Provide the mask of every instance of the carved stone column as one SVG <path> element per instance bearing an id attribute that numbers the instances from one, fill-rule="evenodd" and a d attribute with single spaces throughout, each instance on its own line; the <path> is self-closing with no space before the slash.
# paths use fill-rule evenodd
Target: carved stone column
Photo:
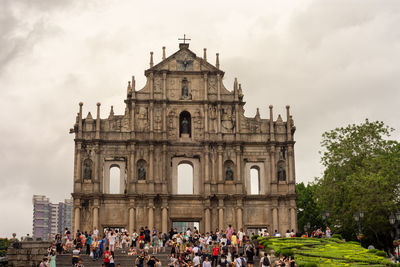
<path id="1" fill-rule="evenodd" d="M 154 192 L 154 146 L 155 145 L 151 144 L 149 150 L 149 180 L 148 178 L 149 184 L 148 182 L 149 189 L 148 187 L 150 193 Z"/>
<path id="2" fill-rule="evenodd" d="M 292 230 L 293 228 L 296 233 L 297 229 L 297 220 L 296 205 L 295 200 L 290 200 L 290 207 L 291 205 L 290 212 L 290 226 Z"/>
<path id="3" fill-rule="evenodd" d="M 217 152 L 218 156 L 218 182 L 221 183 L 222 183 L 224 179 L 223 178 L 223 161 L 222 156 L 223 150 L 221 145 L 219 145 L 218 148 Z"/>
<path id="4" fill-rule="evenodd" d="M 149 199 L 148 214 L 148 227 L 151 232 L 154 226 L 154 207 L 155 209 L 153 199 Z"/>
<path id="5" fill-rule="evenodd" d="M 167 199 L 163 199 L 162 202 L 162 208 L 161 206 L 162 212 L 162 233 L 167 233 L 168 231 L 168 206 Z"/>
<path id="6" fill-rule="evenodd" d="M 209 195 L 211 191 L 210 185 L 209 162 L 209 146 L 207 143 L 204 148 L 204 191 L 206 195 Z"/>
<path id="7" fill-rule="evenodd" d="M 136 183 L 135 185 L 136 177 L 136 168 L 135 149 L 135 145 L 133 142 L 130 146 L 129 162 L 128 175 L 129 173 L 128 180 L 128 186 L 129 184 L 128 192 L 131 193 L 135 193 L 136 189 Z"/>
<path id="8" fill-rule="evenodd" d="M 205 233 L 207 232 L 211 232 L 211 216 L 210 207 L 207 206 L 205 209 Z"/>
<path id="9" fill-rule="evenodd" d="M 168 194 L 167 183 L 168 179 L 167 178 L 168 173 L 167 172 L 167 145 L 165 144 L 163 144 L 162 151 L 162 193 L 166 194 L 167 192 Z"/>
<path id="10" fill-rule="evenodd" d="M 95 147 L 94 151 L 95 151 L 94 170 L 94 176 L 93 174 L 94 180 L 94 192 L 100 193 L 100 182 L 102 175 L 102 171 L 101 173 L 102 168 L 101 167 L 100 154 L 101 152 L 99 144 L 96 144 Z"/>
<path id="11" fill-rule="evenodd" d="M 98 223 L 99 215 L 99 208 L 97 207 L 93 207 L 93 230 L 95 227 L 98 228 L 98 224 L 100 223 Z"/>
<path id="12" fill-rule="evenodd" d="M 220 230 L 223 230 L 224 228 L 224 202 L 223 198 L 221 198 L 217 201 L 219 201 L 218 206 L 218 215 L 219 213 L 218 221 L 218 225 Z"/>
<path id="13" fill-rule="evenodd" d="M 131 207 L 129 209 L 129 224 L 128 229 L 129 233 L 133 233 L 134 228 L 135 212 L 135 208 Z"/>
<path id="14" fill-rule="evenodd" d="M 75 206 L 74 209 L 74 222 L 73 233 L 76 233 L 77 230 L 80 230 L 80 206 L 73 205 Z M 79 199 L 76 199 L 73 201 L 78 202 L 79 202 Z"/>
<path id="15" fill-rule="evenodd" d="M 275 206 L 272 210 L 273 226 L 273 230 L 272 234 L 276 231 L 274 230 L 278 230 L 279 232 L 278 217 L 278 208 L 276 207 Z"/>
<path id="16" fill-rule="evenodd" d="M 242 199 L 238 199 L 237 202 L 237 231 L 241 229 L 242 227 L 243 229 L 243 206 Z"/>

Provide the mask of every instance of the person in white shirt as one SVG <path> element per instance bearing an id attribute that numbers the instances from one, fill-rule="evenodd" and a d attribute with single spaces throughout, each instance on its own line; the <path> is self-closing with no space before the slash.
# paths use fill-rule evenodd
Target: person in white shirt
<path id="1" fill-rule="evenodd" d="M 201 264 L 201 260 L 199 255 L 197 254 L 199 253 L 195 253 L 195 257 L 193 259 L 193 263 L 194 267 L 199 267 Z"/>
<path id="2" fill-rule="evenodd" d="M 94 226 L 93 235 L 97 238 L 98 238 L 99 230 L 95 227 Z"/>
<path id="3" fill-rule="evenodd" d="M 289 230 L 288 229 L 285 235 L 286 239 L 287 238 L 291 237 L 291 234 Z"/>
<path id="4" fill-rule="evenodd" d="M 281 237 L 281 235 L 276 229 L 274 235 L 276 237 Z"/>
<path id="5" fill-rule="evenodd" d="M 110 251 L 114 251 L 115 248 L 116 238 L 115 234 L 112 231 L 109 237 L 109 243 Z"/>
<path id="6" fill-rule="evenodd" d="M 239 242 L 239 246 L 242 247 L 243 245 L 243 238 L 245 234 L 243 231 L 243 228 L 241 228 L 237 235 L 238 235 Z"/>

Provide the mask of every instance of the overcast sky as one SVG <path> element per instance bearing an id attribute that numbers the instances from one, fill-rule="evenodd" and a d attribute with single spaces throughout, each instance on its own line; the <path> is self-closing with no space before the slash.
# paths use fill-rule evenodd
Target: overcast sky
<path id="1" fill-rule="evenodd" d="M 231 90 L 235 76 L 242 83 L 247 116 L 254 116 L 258 106 L 262 118 L 268 118 L 268 105 L 274 105 L 275 119 L 278 113 L 285 114 L 285 105 L 290 104 L 296 127 L 295 145 L 297 182 L 307 182 L 320 175 L 322 170 L 319 159 L 321 135 L 324 131 L 349 124 L 362 122 L 365 118 L 380 120 L 397 129 L 392 138 L 399 139 L 400 61 L 400 1 L 378 1 L 335 1 L 147 1 L 138 5 L 138 1 L 0 0 L 0 182 L 0 237 L 10 236 L 13 231 L 20 235 L 32 232 L 32 194 L 48 195 L 54 203 L 69 197 L 72 190 L 74 136 L 67 133 L 73 125 L 80 101 L 84 102 L 84 116 L 89 111 L 95 114 L 97 101 L 102 103 L 101 117 L 107 117 L 112 104 L 116 114 L 123 114 L 127 82 L 132 74 L 136 76 L 138 89 L 145 84 L 144 71 L 149 65 L 149 52 L 154 51 L 155 64 L 161 60 L 162 46 L 166 46 L 167 56 L 178 50 L 178 38 L 185 33 L 191 38 L 190 49 L 201 57 L 204 47 L 208 48 L 208 61 L 215 63 L 215 53 L 220 52 L 221 67 L 225 72 L 224 85 Z"/>

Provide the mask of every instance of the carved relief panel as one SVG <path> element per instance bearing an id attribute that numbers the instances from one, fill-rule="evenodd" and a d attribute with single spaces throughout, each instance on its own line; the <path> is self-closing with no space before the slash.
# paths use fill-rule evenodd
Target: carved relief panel
<path id="1" fill-rule="evenodd" d="M 149 129 L 149 122 L 148 107 L 141 106 L 137 106 L 139 107 L 136 107 L 136 127 L 137 131 L 142 132 L 148 131 Z"/>

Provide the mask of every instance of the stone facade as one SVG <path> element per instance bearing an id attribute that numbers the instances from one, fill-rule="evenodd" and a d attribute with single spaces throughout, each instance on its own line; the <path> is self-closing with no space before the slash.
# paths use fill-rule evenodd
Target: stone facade
<path id="1" fill-rule="evenodd" d="M 38 266 L 42 259 L 46 257 L 48 253 L 48 249 L 52 242 L 40 241 L 25 241 L 23 242 L 19 242 L 11 244 L 7 251 L 8 261 L 8 266 L 13 267 L 30 267 L 30 266 L 34 267 Z"/>
<path id="2" fill-rule="evenodd" d="M 152 52 L 150 59 L 150 68 L 145 71 L 146 85 L 136 92 L 134 76 L 127 88 L 125 115 L 115 115 L 112 107 L 108 118 L 100 119 L 100 103 L 97 104 L 97 115 L 95 120 L 90 113 L 84 118 L 81 103 L 74 127 L 70 132 L 75 134 L 74 184 L 74 230 L 90 231 L 94 227 L 116 227 L 125 228 L 129 231 L 142 226 L 155 227 L 165 233 L 177 221 L 199 221 L 201 232 L 224 228 L 230 223 L 236 228 L 268 228 L 271 232 L 276 229 L 283 233 L 288 229 L 297 229 L 295 195 L 294 123 L 287 106 L 286 122 L 279 115 L 274 122 L 273 108 L 269 105 L 269 119 L 261 119 L 258 109 L 255 118 L 245 117 L 242 89 L 236 78 L 232 91 L 226 89 L 222 81 L 224 73 L 219 67 L 218 53 L 215 66 L 207 62 L 205 48 L 203 59 L 189 50 L 189 44 L 180 44 L 178 51 L 166 59 L 164 47 L 162 61 L 154 66 Z M 178 165 L 184 163 L 193 166 L 193 194 L 178 194 Z M 116 194 L 110 194 L 110 168 L 117 166 L 120 170 L 120 191 Z M 252 193 L 250 173 L 254 169 L 258 176 L 258 192 Z"/>

